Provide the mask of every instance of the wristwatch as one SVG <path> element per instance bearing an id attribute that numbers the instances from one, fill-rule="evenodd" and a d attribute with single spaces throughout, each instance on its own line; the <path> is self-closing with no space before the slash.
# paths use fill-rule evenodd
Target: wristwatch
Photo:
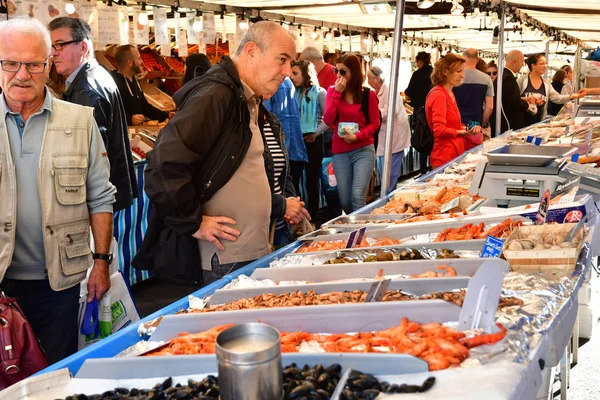
<path id="1" fill-rule="evenodd" d="M 109 266 L 110 266 L 113 260 L 113 254 L 106 254 L 98 253 L 94 253 L 93 256 L 93 260 L 97 259 L 101 260 L 106 261 Z"/>

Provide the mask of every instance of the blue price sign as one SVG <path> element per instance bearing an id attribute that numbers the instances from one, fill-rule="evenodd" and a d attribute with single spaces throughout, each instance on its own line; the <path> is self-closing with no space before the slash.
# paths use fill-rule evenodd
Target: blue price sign
<path id="1" fill-rule="evenodd" d="M 492 236 L 487 236 L 487 237 L 480 255 L 480 257 L 485 258 L 495 258 L 500 257 L 504 243 L 504 240 L 496 238 Z"/>

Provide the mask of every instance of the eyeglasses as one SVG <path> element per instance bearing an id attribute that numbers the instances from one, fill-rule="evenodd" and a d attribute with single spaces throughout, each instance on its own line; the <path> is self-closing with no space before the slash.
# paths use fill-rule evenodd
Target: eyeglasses
<path id="1" fill-rule="evenodd" d="M 52 48 L 56 51 L 60 51 L 66 46 L 73 43 L 78 43 L 82 41 L 80 40 L 71 40 L 69 41 L 61 42 L 57 42 L 53 44 L 52 43 Z"/>
<path id="2" fill-rule="evenodd" d="M 43 73 L 46 67 L 47 62 L 22 62 L 7 60 L 0 60 L 0 64 L 3 70 L 7 72 L 18 72 L 21 68 L 22 65 L 25 65 L 27 71 L 31 74 L 38 74 Z"/>
<path id="3" fill-rule="evenodd" d="M 342 76 L 345 76 L 347 74 L 347 70 L 343 69 L 339 69 L 339 70 L 335 67 L 333 67 L 333 71 L 335 74 L 339 74 L 338 73 Z"/>
<path id="4" fill-rule="evenodd" d="M 488 72 L 486 73 L 490 76 L 495 76 L 499 73 L 497 71 L 495 72 Z"/>

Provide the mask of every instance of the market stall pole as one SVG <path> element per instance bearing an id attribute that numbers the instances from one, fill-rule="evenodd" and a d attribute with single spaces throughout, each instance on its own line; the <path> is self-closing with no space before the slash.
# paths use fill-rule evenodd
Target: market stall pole
<path id="1" fill-rule="evenodd" d="M 501 0 L 500 9 L 500 21 L 498 42 L 499 40 L 498 49 L 498 70 L 496 90 L 497 92 L 495 113 L 496 111 L 495 131 L 497 136 L 501 135 L 502 109 L 502 97 L 503 77 L 503 73 L 505 65 L 505 60 L 503 46 L 504 48 L 504 39 L 505 11 L 504 1 Z"/>
<path id="2" fill-rule="evenodd" d="M 390 180 L 393 134 L 397 96 L 398 80 L 401 55 L 403 20 L 405 12 L 405 0 L 398 0 L 396 3 L 396 15 L 394 33 L 394 48 L 392 54 L 392 60 L 389 93 L 386 136 L 383 171 L 381 185 L 381 197 L 383 198 L 387 196 Z"/>

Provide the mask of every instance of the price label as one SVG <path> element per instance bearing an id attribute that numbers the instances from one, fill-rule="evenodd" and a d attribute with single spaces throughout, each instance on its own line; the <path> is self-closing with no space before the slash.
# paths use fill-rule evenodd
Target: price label
<path id="1" fill-rule="evenodd" d="M 496 238 L 492 236 L 487 236 L 482 250 L 480 256 L 482 258 L 496 258 L 500 257 L 504 244 L 504 240 Z"/>
<path id="2" fill-rule="evenodd" d="M 546 190 L 540 202 L 540 204 L 536 219 L 536 225 L 544 225 L 545 223 L 550 201 L 550 191 Z"/>
<path id="3" fill-rule="evenodd" d="M 363 227 L 359 229 L 351 232 L 348 237 L 345 248 L 353 248 L 355 247 L 362 242 L 363 239 L 366 231 L 366 227 Z"/>

